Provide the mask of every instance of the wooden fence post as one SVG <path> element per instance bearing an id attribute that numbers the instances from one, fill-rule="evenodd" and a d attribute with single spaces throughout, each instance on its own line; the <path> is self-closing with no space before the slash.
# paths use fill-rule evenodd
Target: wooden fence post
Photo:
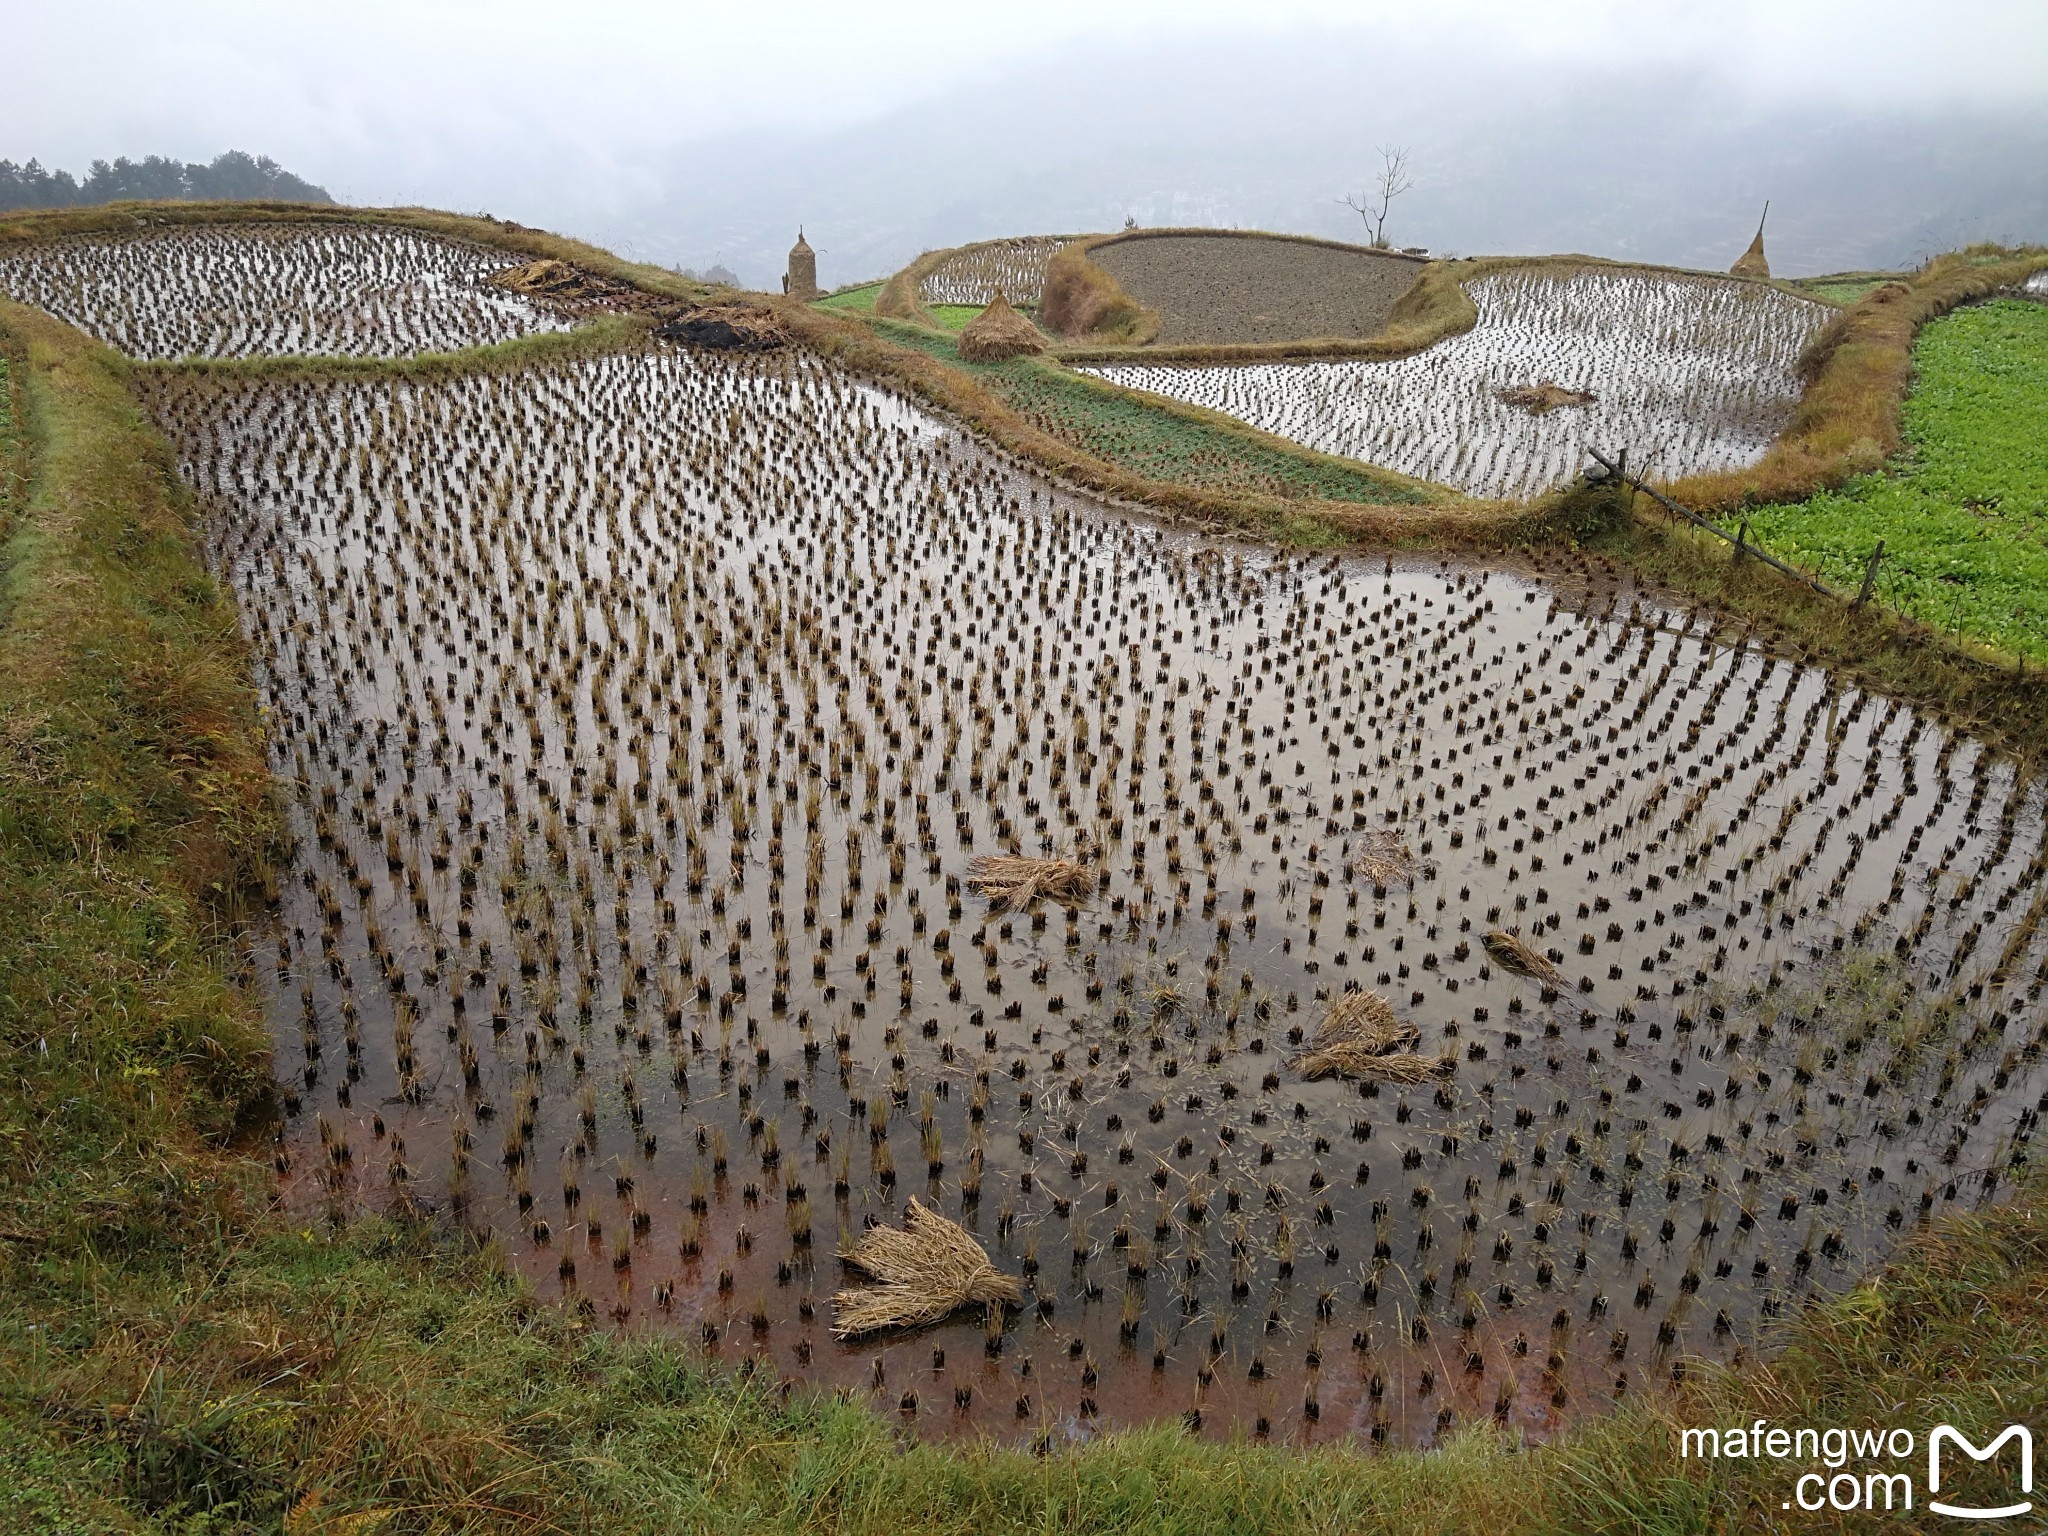
<path id="1" fill-rule="evenodd" d="M 1749 523 L 1745 518 L 1740 526 L 1733 550 L 1732 563 L 1739 565 L 1746 551 Z"/>
<path id="2" fill-rule="evenodd" d="M 1885 551 L 1885 542 L 1880 539 L 1869 558 L 1859 592 L 1850 606 L 1859 608 L 1872 597 L 1877 572 Z"/>

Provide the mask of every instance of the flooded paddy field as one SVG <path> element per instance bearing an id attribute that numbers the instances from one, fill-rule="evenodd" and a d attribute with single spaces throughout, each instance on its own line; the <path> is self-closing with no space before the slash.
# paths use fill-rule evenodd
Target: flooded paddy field
<path id="1" fill-rule="evenodd" d="M 1071 1437 L 1158 1418 L 1213 1432 L 1419 1444 L 1486 1415 L 1533 1431 L 1668 1380 L 1684 1355 L 1729 1358 L 1801 1295 L 1851 1284 L 1927 1213 L 1982 1197 L 2033 1132 L 2048 1080 L 2037 1046 L 2047 955 L 2042 786 L 1959 733 L 1627 593 L 1575 608 L 1538 582 L 1476 568 L 1285 556 L 1183 537 L 1067 494 L 889 394 L 794 353 L 743 359 L 653 350 L 431 382 L 148 380 L 244 617 L 297 846 L 252 970 L 270 1000 L 284 1095 L 279 1177 L 307 1205 L 415 1207 L 497 1235 L 544 1294 L 868 1398 L 922 1436 Z M 965 1225 L 1023 1301 L 904 1334 L 835 1338 L 836 1254 L 917 1198 Z M 1420 1074 L 1311 1077 L 1298 1057 L 1333 1007 L 1369 991 L 1414 1032 Z M 1092 875 L 1085 897 L 999 910 L 972 888 L 977 857 L 1064 854 Z M 1870 1014 L 1868 949 L 1887 955 L 1921 1000 Z"/>
<path id="2" fill-rule="evenodd" d="M 1000 293 L 1016 306 L 1035 307 L 1042 296 L 1046 264 L 1068 241 L 1062 236 L 1026 236 L 984 242 L 965 247 L 947 259 L 921 281 L 918 297 L 927 304 L 988 305 Z"/>
<path id="3" fill-rule="evenodd" d="M 130 234 L 69 236 L 36 243 L 0 256 L 0 293 L 43 309 L 132 357 L 155 360 L 293 354 L 387 357 L 460 349 L 568 327 L 569 321 L 535 302 L 487 283 L 487 276 L 517 264 L 503 253 L 405 228 L 354 224 L 277 223 L 209 226 L 169 225 Z"/>
<path id="4" fill-rule="evenodd" d="M 1787 424 L 1802 392 L 1796 366 L 1801 351 L 1834 311 L 1765 285 L 1694 275 L 1595 268 L 1574 272 L 1519 270 L 1473 279 L 1465 285 L 1479 313 L 1475 327 L 1402 359 L 1186 366 L 1134 363 L 1087 369 L 1106 379 L 1221 411 L 1317 450 L 1354 458 L 1489 498 L 1526 498 L 1562 485 L 1586 467 L 1588 447 L 1611 453 L 1623 448 L 1655 478 L 1670 479 L 1751 464 Z M 1546 387 L 1578 401 L 1531 410 L 1516 397 Z"/>

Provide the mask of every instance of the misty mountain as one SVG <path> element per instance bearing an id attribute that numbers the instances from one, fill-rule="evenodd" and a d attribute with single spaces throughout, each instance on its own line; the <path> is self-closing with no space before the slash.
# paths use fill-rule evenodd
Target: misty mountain
<path id="1" fill-rule="evenodd" d="M 1078 81 L 1070 71 L 1039 64 L 1001 81 L 966 83 L 848 131 L 726 137 L 642 168 L 658 191 L 602 217 L 610 236 L 667 261 L 724 262 L 754 286 L 773 288 L 799 221 L 807 228 L 826 287 L 890 272 L 925 249 L 1003 234 L 1114 229 L 1124 224 L 1244 226 L 1360 240 L 1361 222 L 1340 198 L 1365 186 L 1378 165 L 1377 144 L 1409 147 L 1415 188 L 1396 202 L 1387 233 L 1395 242 L 1462 254 L 1569 252 L 1723 269 L 1743 250 L 1769 198 L 1768 254 L 1779 274 L 1894 267 L 1974 239 L 2048 240 L 2048 106 L 2024 111 L 1957 104 L 1908 110 L 1880 101 L 1863 110 L 1750 100 L 1738 86 L 1702 73 L 1469 71 L 1441 90 L 1442 70 L 1395 58 L 1361 60 L 1356 47 L 1317 49 L 1293 39 L 1232 50 L 1192 46 L 1121 78 Z"/>

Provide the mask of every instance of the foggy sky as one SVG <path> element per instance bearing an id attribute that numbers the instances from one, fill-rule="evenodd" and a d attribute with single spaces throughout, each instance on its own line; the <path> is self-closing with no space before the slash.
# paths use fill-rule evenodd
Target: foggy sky
<path id="1" fill-rule="evenodd" d="M 1236 224 L 1357 238 L 1359 221 L 1338 200 L 1363 185 L 1382 142 L 1409 146 L 1417 177 L 1387 229 L 1400 242 L 1468 252 L 1565 250 L 1724 267 L 1740 251 L 1767 196 L 1773 264 L 1785 273 L 1896 264 L 1972 238 L 2048 239 L 2048 5 L 2039 0 L 1962 0 L 1942 6 L 1839 3 L 1377 3 L 1041 0 L 1030 6 L 755 4 L 717 6 L 364 3 L 313 9 L 242 3 L 89 3 L 31 7 L 10 20 L 9 90 L 0 101 L 0 157 L 81 171 L 92 158 L 158 153 L 202 161 L 229 147 L 269 155 L 348 202 L 486 210 L 671 264 L 725 263 L 768 286 L 799 220 L 808 228 L 827 284 L 885 273 L 925 248 L 994 234 L 1098 229 L 1139 222 Z"/>

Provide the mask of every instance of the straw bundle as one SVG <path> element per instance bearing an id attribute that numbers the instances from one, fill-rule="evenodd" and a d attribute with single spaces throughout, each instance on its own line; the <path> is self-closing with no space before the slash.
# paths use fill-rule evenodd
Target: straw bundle
<path id="1" fill-rule="evenodd" d="M 1549 986 L 1562 986 L 1562 978 L 1551 961 L 1516 935 L 1503 930 L 1494 930 L 1485 935 L 1484 945 L 1489 954 L 1506 969 L 1529 976 Z"/>
<path id="2" fill-rule="evenodd" d="M 579 278 L 576 269 L 568 263 L 544 258 L 508 268 L 490 275 L 488 279 L 493 285 L 520 292 L 547 292 L 575 284 Z"/>
<path id="3" fill-rule="evenodd" d="M 1597 396 L 1591 392 L 1566 388 L 1551 381 L 1544 381 L 1538 384 L 1507 387 L 1497 391 L 1497 395 L 1503 402 L 1521 409 L 1532 415 L 1540 416 L 1558 408 L 1584 406 L 1595 402 Z"/>
<path id="4" fill-rule="evenodd" d="M 1011 306 L 999 289 L 993 301 L 964 328 L 957 345 L 960 356 L 973 361 L 993 361 L 1044 352 L 1046 343 L 1034 325 Z"/>
<path id="5" fill-rule="evenodd" d="M 653 295 L 575 265 L 555 259 L 541 258 L 490 274 L 485 280 L 493 285 L 555 306 L 571 314 L 597 307 L 641 311 L 660 303 Z"/>
<path id="6" fill-rule="evenodd" d="M 1356 876 L 1377 886 L 1412 883 L 1422 863 L 1394 828 L 1372 828 L 1364 833 L 1351 858 L 1351 869 Z"/>
<path id="7" fill-rule="evenodd" d="M 970 861 L 966 883 L 973 891 L 988 898 L 994 908 L 1024 907 L 1043 897 L 1071 905 L 1087 900 L 1096 887 L 1095 873 L 1089 866 L 1070 858 L 1034 858 L 1018 856 L 982 856 Z"/>
<path id="8" fill-rule="evenodd" d="M 1022 1301 L 1019 1281 L 995 1269 L 985 1251 L 965 1229 L 911 1197 L 903 1228 L 874 1227 L 840 1257 L 880 1283 L 837 1292 L 833 1300 L 838 1313 L 834 1335 L 844 1339 L 883 1329 L 906 1328 L 939 1321 L 960 1308 L 978 1302 L 986 1306 L 1013 1305 Z"/>
<path id="9" fill-rule="evenodd" d="M 1326 1076 L 1373 1077 L 1396 1082 L 1417 1082 L 1449 1069 L 1451 1058 L 1413 1053 L 1399 1048 L 1415 1043 L 1420 1033 L 1414 1025 L 1398 1019 L 1385 999 L 1370 990 L 1343 994 L 1327 1011 L 1307 1046 L 1288 1064 L 1305 1078 L 1314 1079 Z"/>

